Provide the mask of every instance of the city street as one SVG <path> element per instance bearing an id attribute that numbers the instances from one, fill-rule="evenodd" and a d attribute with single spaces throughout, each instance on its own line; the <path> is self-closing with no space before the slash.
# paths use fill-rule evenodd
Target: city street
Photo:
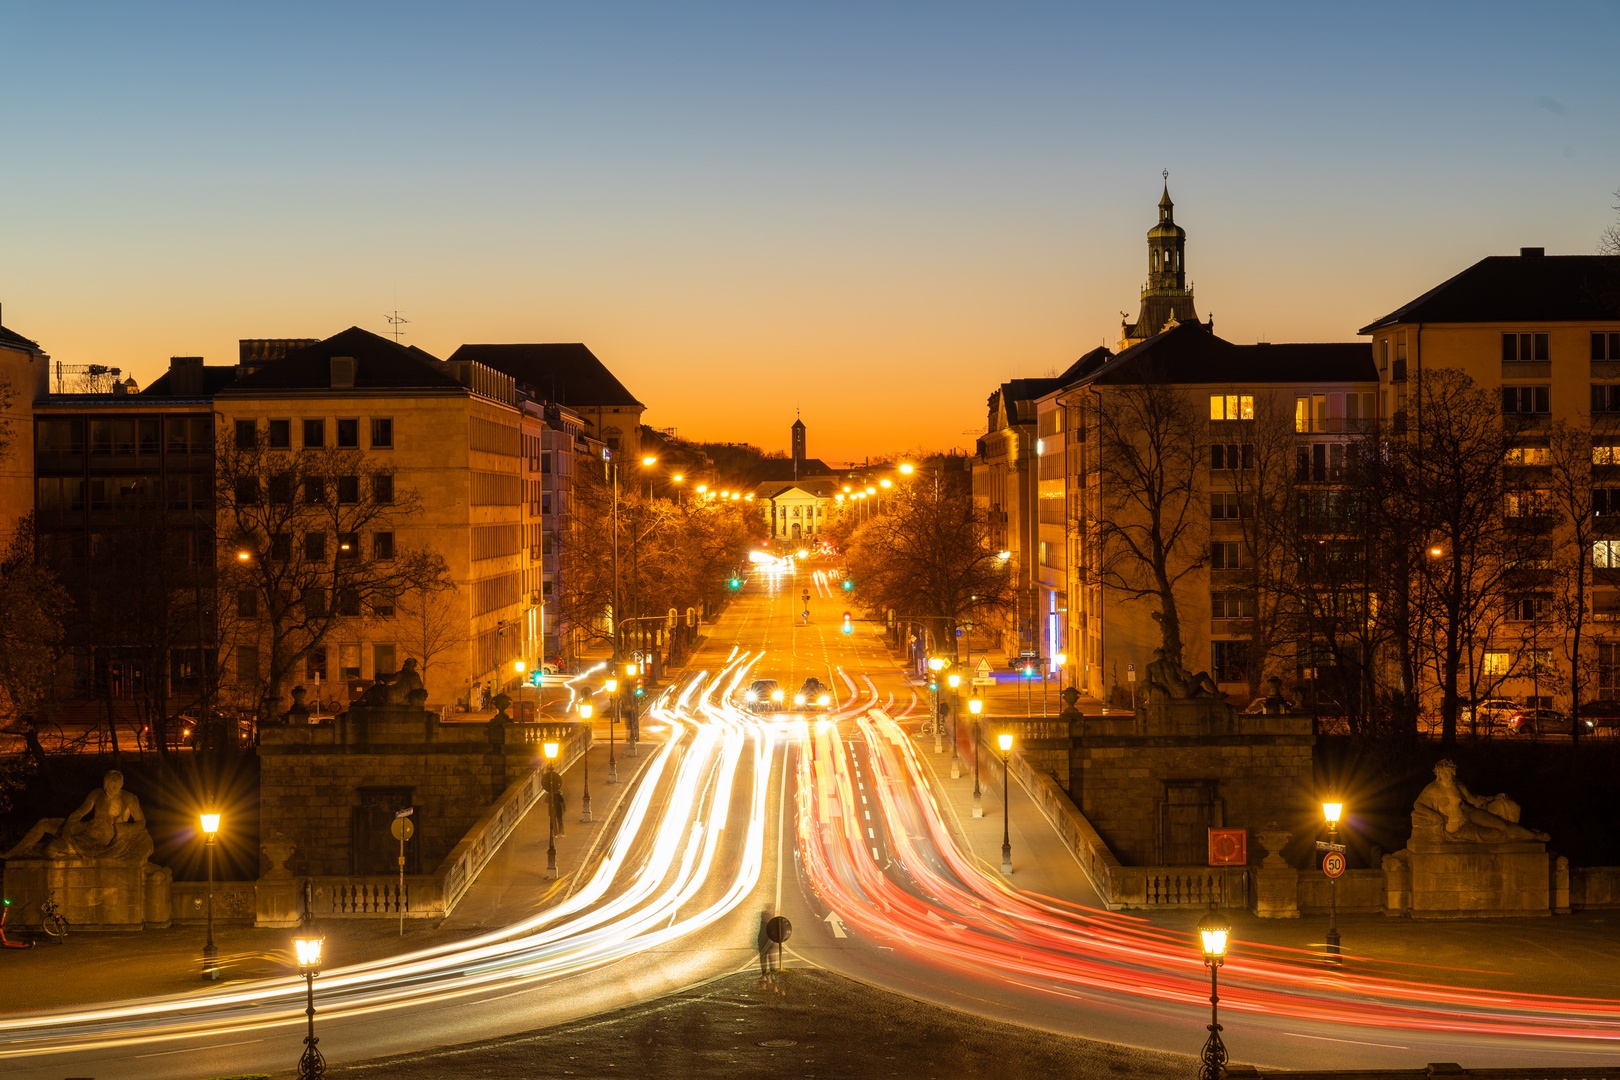
<path id="1" fill-rule="evenodd" d="M 779 574 L 758 570 L 645 720 L 644 763 L 571 892 L 553 890 L 534 873 L 535 847 L 502 853 L 502 883 L 481 881 L 470 910 L 452 918 L 488 932 L 391 959 L 332 969 L 316 981 L 321 1049 L 331 1061 L 351 1061 L 528 1031 L 660 996 L 716 976 L 761 971 L 772 961 L 763 923 L 780 914 L 794 926 L 782 953 L 786 967 L 822 968 L 913 998 L 1012 1023 L 1149 1049 L 1196 1054 L 1208 1019 L 1208 976 L 1188 935 L 1128 914 L 1103 912 L 1085 876 L 1016 784 L 1011 791 L 1012 878 L 999 874 L 1001 791 L 986 768 L 980 820 L 970 817 L 969 779 L 948 780 L 950 752 L 935 754 L 932 738 L 910 739 L 928 706 L 869 622 L 842 631 L 843 596 L 818 597 L 808 570 Z M 1325 971 L 1298 953 L 1236 943 L 1222 975 L 1223 1025 L 1233 1060 L 1279 1067 L 1399 1065 L 1450 1060 L 1472 1065 L 1587 1063 L 1614 1053 L 1620 1002 L 1516 995 L 1510 982 L 1493 992 L 1448 989 L 1434 972 L 1415 982 L 1379 973 Z M 0 1020 L 8 1076 L 192 1077 L 291 1066 L 301 1050 L 303 983 L 289 977 L 235 982 L 186 994 Z M 829 715 L 748 714 L 735 707 L 750 680 L 771 677 L 790 695 L 811 675 L 834 691 Z M 812 590 L 809 625 L 800 620 L 803 589 Z M 140 934 L 129 937 L 130 963 L 139 964 Z"/>

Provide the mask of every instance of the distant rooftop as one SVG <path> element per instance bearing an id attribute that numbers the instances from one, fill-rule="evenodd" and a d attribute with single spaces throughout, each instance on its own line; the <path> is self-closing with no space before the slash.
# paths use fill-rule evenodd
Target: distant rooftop
<path id="1" fill-rule="evenodd" d="M 1524 248 L 1518 256 L 1489 256 L 1359 331 L 1367 335 L 1382 327 L 1400 323 L 1434 323 L 1571 322 L 1620 320 L 1620 256 L 1580 255 L 1546 256 L 1541 248 Z"/>
<path id="2" fill-rule="evenodd" d="M 469 344 L 461 346 L 450 358 L 451 362 L 468 360 L 475 361 L 508 375 L 540 396 L 575 408 L 600 406 L 645 407 L 582 342 L 561 344 Z"/>

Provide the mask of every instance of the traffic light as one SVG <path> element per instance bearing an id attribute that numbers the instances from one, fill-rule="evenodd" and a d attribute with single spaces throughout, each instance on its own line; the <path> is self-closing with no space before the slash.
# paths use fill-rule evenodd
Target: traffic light
<path id="1" fill-rule="evenodd" d="M 638 673 L 635 678 L 634 688 L 633 693 L 636 698 L 640 698 L 644 693 L 644 680 L 642 675 Z"/>
<path id="2" fill-rule="evenodd" d="M 846 591 L 851 591 L 854 586 L 853 580 L 847 577 L 843 579 L 842 588 Z"/>
<path id="3" fill-rule="evenodd" d="M 729 587 L 735 590 L 736 589 L 740 588 L 741 582 L 740 578 L 733 576 L 729 582 Z"/>
<path id="4" fill-rule="evenodd" d="M 1026 678 L 1032 678 L 1034 673 L 1034 669 L 1031 663 L 1026 662 L 1023 668 L 1023 673 Z"/>
<path id="5" fill-rule="evenodd" d="M 842 633 L 846 634 L 852 634 L 851 612 L 845 611 L 843 616 Z"/>
<path id="6" fill-rule="evenodd" d="M 937 692 L 938 688 L 938 683 L 936 677 L 930 676 L 928 688 L 931 692 Z"/>
<path id="7" fill-rule="evenodd" d="M 532 686 L 538 687 L 542 686 L 542 672 L 538 671 L 534 671 L 531 675 L 529 680 Z"/>

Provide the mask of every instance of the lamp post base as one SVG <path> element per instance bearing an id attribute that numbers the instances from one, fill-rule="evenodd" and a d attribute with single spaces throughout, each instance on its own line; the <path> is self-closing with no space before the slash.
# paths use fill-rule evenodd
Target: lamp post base
<path id="1" fill-rule="evenodd" d="M 1207 1025 L 1210 1034 L 1202 1050 L 1199 1080 L 1226 1080 L 1226 1066 L 1228 1059 L 1227 1052 L 1219 1033 L 1223 1028 L 1218 1024 Z"/>
<path id="2" fill-rule="evenodd" d="M 959 758 L 953 754 L 951 765 L 951 779 L 959 779 L 962 775 L 962 763 Z"/>
<path id="3" fill-rule="evenodd" d="M 943 753 L 944 745 L 943 733 L 936 729 L 934 733 L 934 753 Z"/>
<path id="4" fill-rule="evenodd" d="M 1326 934 L 1325 955 L 1325 962 L 1331 965 L 1339 965 L 1342 961 L 1341 952 L 1340 935 L 1336 928 L 1330 928 Z"/>
<path id="5" fill-rule="evenodd" d="M 1010 875 L 1013 871 L 1011 859 L 1011 848 L 1009 843 L 1002 846 L 1002 861 L 1001 872 L 1006 875 Z"/>
<path id="6" fill-rule="evenodd" d="M 221 974 L 218 962 L 218 950 L 216 945 L 210 943 L 203 949 L 203 972 L 204 978 L 214 981 L 220 980 Z"/>
<path id="7" fill-rule="evenodd" d="M 582 796 L 582 815 L 580 819 L 582 823 L 590 823 L 592 820 L 591 800 L 588 792 Z"/>
<path id="8" fill-rule="evenodd" d="M 614 784 L 618 783 L 617 776 L 616 760 L 610 759 L 608 766 L 608 772 L 607 783 Z"/>

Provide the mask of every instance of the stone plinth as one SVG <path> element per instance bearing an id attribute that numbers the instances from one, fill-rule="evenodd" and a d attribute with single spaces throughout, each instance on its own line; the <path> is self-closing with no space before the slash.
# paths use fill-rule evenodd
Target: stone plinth
<path id="1" fill-rule="evenodd" d="M 1543 843 L 1534 841 L 1486 842 L 1438 842 L 1414 837 L 1403 854 L 1410 869 L 1410 914 L 1415 918 L 1450 918 L 1546 916 L 1551 914 L 1551 865 Z"/>
<path id="2" fill-rule="evenodd" d="M 1193 736 L 1237 734 L 1238 730 L 1238 712 L 1223 701 L 1210 697 L 1197 698 L 1159 699 L 1141 704 L 1135 712 L 1136 735 Z"/>
<path id="3" fill-rule="evenodd" d="M 1273 823 L 1256 832 L 1256 838 L 1267 853 L 1255 875 L 1255 914 L 1264 918 L 1299 918 L 1299 872 L 1288 864 L 1280 854 L 1292 834 Z"/>
<path id="4" fill-rule="evenodd" d="M 42 922 L 41 903 L 52 896 L 73 930 L 136 930 L 169 926 L 171 916 L 169 899 L 173 872 L 146 861 L 119 863 L 82 857 L 47 857 L 7 859 L 4 875 L 4 890 L 13 907 L 13 922 L 22 925 L 38 925 Z"/>

